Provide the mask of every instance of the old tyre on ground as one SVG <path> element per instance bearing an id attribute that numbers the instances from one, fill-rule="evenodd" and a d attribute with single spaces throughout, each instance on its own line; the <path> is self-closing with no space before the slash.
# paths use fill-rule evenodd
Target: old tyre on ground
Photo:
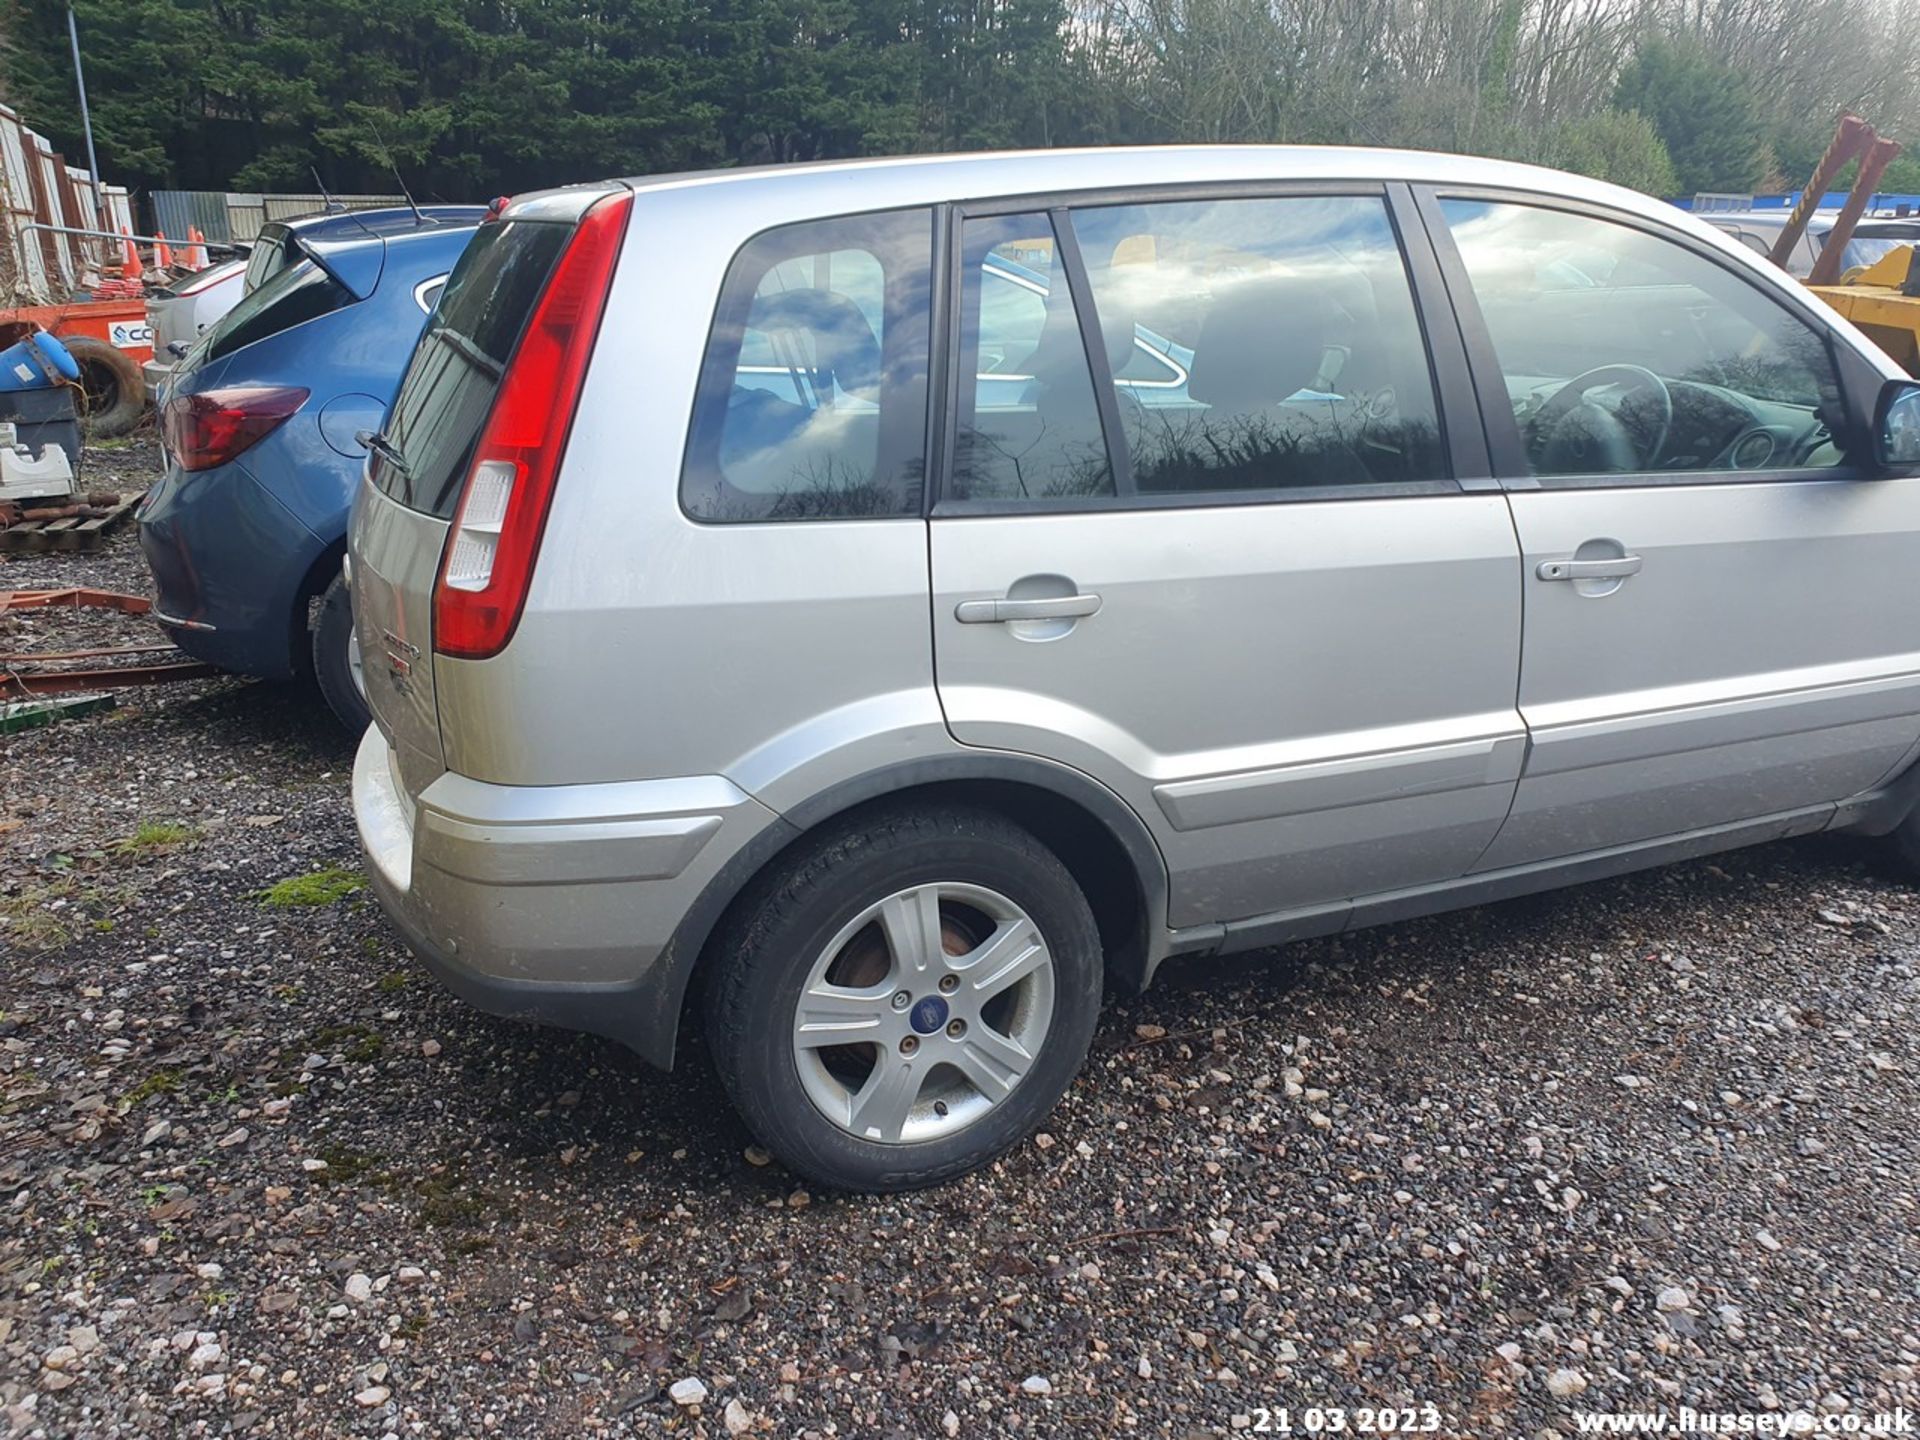
<path id="1" fill-rule="evenodd" d="M 365 695 L 358 643 L 354 631 L 350 595 L 343 576 L 336 576 L 322 596 L 312 630 L 312 658 L 314 679 L 326 703 L 345 728 L 358 737 L 372 720 Z"/>
<path id="2" fill-rule="evenodd" d="M 109 438 L 128 434 L 139 424 L 146 411 L 148 398 L 145 381 L 140 368 L 127 354 L 101 339 L 79 336 L 62 340 L 80 369 L 80 385 L 83 393 L 82 418 L 87 431 L 95 437 Z"/>
<path id="3" fill-rule="evenodd" d="M 902 1190 L 941 1182 L 988 1162 L 1027 1135 L 1064 1095 L 1084 1059 L 1097 1019 L 1104 971 L 1095 917 L 1065 866 L 1030 833 L 991 811 L 958 805 L 868 811 L 806 840 L 751 887 L 717 937 L 707 1002 L 709 1042 L 722 1080 L 754 1135 L 793 1171 L 821 1184 L 856 1190 Z"/>

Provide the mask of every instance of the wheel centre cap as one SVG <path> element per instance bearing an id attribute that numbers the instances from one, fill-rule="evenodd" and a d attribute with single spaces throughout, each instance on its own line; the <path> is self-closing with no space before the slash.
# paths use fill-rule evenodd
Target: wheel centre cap
<path id="1" fill-rule="evenodd" d="M 949 1019 L 949 1007 L 947 1001 L 939 995 L 928 995 L 919 1000 L 912 1008 L 910 1015 L 910 1023 L 915 1032 L 921 1035 L 930 1035 L 944 1027 Z"/>

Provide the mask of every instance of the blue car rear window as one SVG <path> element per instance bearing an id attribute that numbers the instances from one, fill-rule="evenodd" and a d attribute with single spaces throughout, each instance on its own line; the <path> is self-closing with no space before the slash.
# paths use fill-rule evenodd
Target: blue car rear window
<path id="1" fill-rule="evenodd" d="M 211 361 L 352 303 L 354 296 L 311 260 L 279 272 L 240 301 L 207 334 L 206 360 Z"/>

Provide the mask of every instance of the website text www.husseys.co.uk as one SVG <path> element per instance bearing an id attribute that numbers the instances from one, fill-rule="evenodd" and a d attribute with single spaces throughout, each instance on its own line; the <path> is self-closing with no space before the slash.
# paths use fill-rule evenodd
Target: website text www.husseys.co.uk
<path id="1" fill-rule="evenodd" d="M 1903 1408 L 1879 1413 L 1816 1414 L 1805 1410 L 1745 1413 L 1696 1410 L 1683 1406 L 1676 1411 L 1585 1412 L 1574 1415 L 1576 1433 L 1607 1435 L 1705 1435 L 1779 1437 L 1846 1435 L 1867 1437 L 1920 1436 L 1920 1413 Z"/>

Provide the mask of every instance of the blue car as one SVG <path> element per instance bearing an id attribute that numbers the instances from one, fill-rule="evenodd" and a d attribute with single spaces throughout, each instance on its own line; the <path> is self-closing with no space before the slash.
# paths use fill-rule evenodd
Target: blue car
<path id="1" fill-rule="evenodd" d="M 275 262 L 250 278 L 250 293 L 195 343 L 170 376 L 159 406 L 168 469 L 139 508 L 140 538 L 156 587 L 154 617 L 180 648 L 227 671 L 273 679 L 312 677 L 333 712 L 357 734 L 368 721 L 341 567 L 349 509 L 366 455 L 358 436 L 378 428 L 440 288 L 486 211 L 476 206 L 327 215 L 277 228 L 267 240 Z"/>

